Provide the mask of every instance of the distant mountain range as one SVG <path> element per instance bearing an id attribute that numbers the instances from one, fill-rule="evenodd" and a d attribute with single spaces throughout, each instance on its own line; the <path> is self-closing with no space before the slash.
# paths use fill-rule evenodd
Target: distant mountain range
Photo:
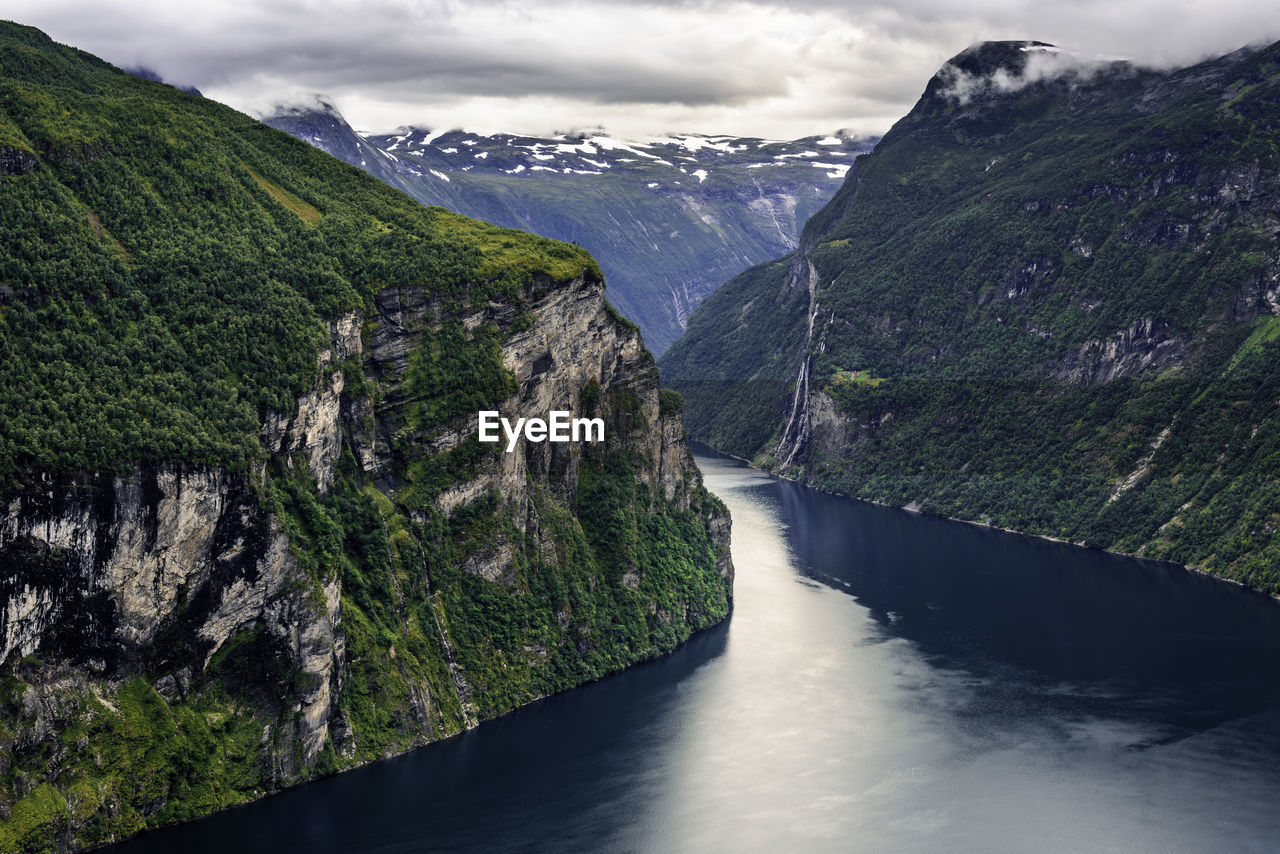
<path id="1" fill-rule="evenodd" d="M 795 249 L 802 224 L 836 192 L 856 155 L 871 149 L 876 140 L 837 135 L 786 141 L 692 134 L 625 140 L 598 133 L 539 137 L 406 128 L 395 134 L 364 135 L 354 130 L 332 104 L 322 101 L 313 106 L 283 110 L 265 122 L 366 171 L 423 202 L 498 224 L 578 243 L 593 253 L 605 271 L 610 302 L 641 327 L 648 347 L 660 354 L 680 335 L 692 310 L 723 282 L 749 266 Z"/>

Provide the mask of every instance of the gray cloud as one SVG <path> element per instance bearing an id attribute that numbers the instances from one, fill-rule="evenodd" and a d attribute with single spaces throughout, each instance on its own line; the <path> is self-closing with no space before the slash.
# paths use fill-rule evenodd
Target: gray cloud
<path id="1" fill-rule="evenodd" d="M 1055 3 L 1032 0 L 900 0 L 738 0 L 733 3 L 679 0 L 527 0 L 368 0 L 356 6 L 320 0 L 281 0 L 248 4 L 217 0 L 182 6 L 157 0 L 10 0 L 4 14 L 124 66 L 147 66 L 173 82 L 195 85 L 209 95 L 251 112 L 317 92 L 327 93 L 358 126 L 377 131 L 408 123 L 543 132 L 559 127 L 604 125 L 616 133 L 698 130 L 782 137 L 835 130 L 882 131 L 909 108 L 940 64 L 972 42 L 990 38 L 1033 38 L 1061 45 L 1081 58 L 1126 57 L 1147 65 L 1187 63 L 1249 43 L 1280 37 L 1280 24 L 1266 8 L 1239 0 L 1182 3 L 1172 9 L 1153 1 Z"/>

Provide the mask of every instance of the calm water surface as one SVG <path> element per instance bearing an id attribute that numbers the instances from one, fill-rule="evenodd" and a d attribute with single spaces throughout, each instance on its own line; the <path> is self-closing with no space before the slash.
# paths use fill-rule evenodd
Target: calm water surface
<path id="1" fill-rule="evenodd" d="M 731 507 L 737 573 L 735 610 L 730 623 L 702 634 L 671 657 L 540 703 L 416 753 L 312 784 L 200 822 L 148 834 L 111 850 L 121 852 L 376 852 L 465 851 L 1242 852 L 1280 851 L 1280 607 L 1264 597 L 1176 569 L 830 497 L 759 473 L 724 457 L 700 455 L 707 485 Z"/>

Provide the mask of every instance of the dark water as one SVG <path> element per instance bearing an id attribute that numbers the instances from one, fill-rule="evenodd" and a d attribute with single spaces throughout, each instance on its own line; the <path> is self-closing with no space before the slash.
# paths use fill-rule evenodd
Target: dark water
<path id="1" fill-rule="evenodd" d="M 700 635 L 673 656 L 528 708 L 417 753 L 306 786 L 190 825 L 154 832 L 112 850 L 122 852 L 714 851 L 997 852 L 1232 852 L 1280 850 L 1280 606 L 1261 596 L 1173 568 L 833 498 L 756 473 L 729 459 L 701 456 L 707 484 L 733 511 L 737 601 L 731 623 Z"/>

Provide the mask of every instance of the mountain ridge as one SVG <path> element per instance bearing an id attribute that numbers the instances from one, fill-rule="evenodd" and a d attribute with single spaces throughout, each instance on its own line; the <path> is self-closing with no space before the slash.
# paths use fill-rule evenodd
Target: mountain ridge
<path id="1" fill-rule="evenodd" d="M 1021 74 L 1047 45 L 1015 41 L 965 50 L 932 77 L 919 101 L 852 170 L 831 203 L 808 222 L 798 251 L 745 272 L 708 298 L 661 363 L 666 380 L 685 394 L 691 434 L 782 473 L 861 498 L 1186 564 L 1272 592 L 1279 590 L 1276 497 L 1265 475 L 1276 462 L 1277 437 L 1267 396 L 1275 384 L 1276 219 L 1280 204 L 1280 162 L 1271 133 L 1277 120 L 1278 47 L 1240 51 L 1184 69 L 1161 71 L 1112 62 L 1050 74 Z M 952 86 L 969 64 L 981 85 Z"/>
<path id="2" fill-rule="evenodd" d="M 644 331 L 647 344 L 658 354 L 678 335 L 695 305 L 737 270 L 793 247 L 802 223 L 833 193 L 853 157 L 874 141 L 835 135 L 785 141 L 693 134 L 625 140 L 594 132 L 553 138 L 406 127 L 395 133 L 366 136 L 355 132 L 330 101 L 281 111 L 264 121 L 365 170 L 428 205 L 439 205 L 483 220 L 581 244 L 600 261 L 611 286 L 611 301 Z"/>

